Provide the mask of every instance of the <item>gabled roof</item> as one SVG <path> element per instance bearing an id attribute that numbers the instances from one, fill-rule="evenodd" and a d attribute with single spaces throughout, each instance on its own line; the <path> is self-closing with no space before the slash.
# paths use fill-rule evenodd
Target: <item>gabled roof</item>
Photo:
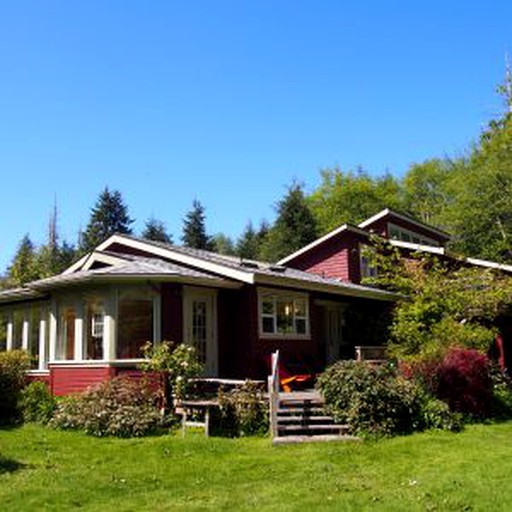
<path id="1" fill-rule="evenodd" d="M 397 212 L 388 208 L 386 208 L 375 215 L 365 220 L 358 225 L 359 228 L 365 229 L 369 227 L 374 223 L 379 220 L 387 216 L 394 217 L 407 222 L 430 232 L 434 234 L 447 240 L 448 240 L 452 237 L 449 234 L 441 230 L 430 225 L 426 224 L 411 217 Z"/>
<path id="2" fill-rule="evenodd" d="M 269 285 L 303 289 L 350 296 L 372 298 L 380 300 L 395 300 L 398 296 L 382 290 L 350 283 L 336 279 L 329 278 L 283 266 L 254 260 L 248 260 L 233 256 L 223 255 L 203 250 L 195 249 L 167 244 L 126 235 L 117 235 L 112 236 L 104 242 L 98 246 L 98 250 L 116 254 L 118 250 L 135 250 L 159 258 L 173 262 L 227 279 L 249 284 Z"/>
<path id="3" fill-rule="evenodd" d="M 279 260 L 278 264 L 283 265 L 295 259 L 299 256 L 308 252 L 312 249 L 335 237 L 341 233 L 346 232 L 352 232 L 366 237 L 370 234 L 368 232 L 355 226 L 348 224 L 344 224 L 339 227 L 331 231 L 325 235 L 321 237 L 291 254 Z"/>

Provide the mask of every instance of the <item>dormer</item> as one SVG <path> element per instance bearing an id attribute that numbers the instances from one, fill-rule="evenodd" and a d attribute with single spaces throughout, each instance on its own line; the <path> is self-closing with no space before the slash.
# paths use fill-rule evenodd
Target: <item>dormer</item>
<path id="1" fill-rule="evenodd" d="M 406 215 L 387 209 L 385 209 L 359 224 L 359 228 L 372 232 L 385 238 L 392 239 L 415 244 L 444 247 L 450 239 L 450 235 L 434 227 L 414 219 Z"/>

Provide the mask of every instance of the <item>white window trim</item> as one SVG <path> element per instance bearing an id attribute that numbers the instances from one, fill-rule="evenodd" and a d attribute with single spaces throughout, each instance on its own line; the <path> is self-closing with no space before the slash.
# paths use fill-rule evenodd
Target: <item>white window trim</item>
<path id="1" fill-rule="evenodd" d="M 423 235 L 411 230 L 402 227 L 392 223 L 388 223 L 388 237 L 392 240 L 397 240 L 391 236 L 391 230 L 396 230 L 400 233 L 400 237 L 398 240 L 406 242 L 434 246 L 440 246 L 439 242 L 433 239 Z M 410 238 L 410 240 L 404 240 L 401 235 L 408 235 Z M 420 241 L 416 242 L 413 242 L 413 238 L 416 238 Z"/>
<path id="2" fill-rule="evenodd" d="M 311 340 L 310 321 L 310 317 L 309 294 L 283 290 L 267 288 L 258 288 L 258 330 L 259 338 L 264 339 L 276 339 Z M 263 301 L 270 297 L 274 299 L 289 300 L 293 301 L 297 300 L 301 300 L 305 301 L 305 310 L 306 314 L 304 318 L 306 324 L 305 329 L 305 333 L 283 333 L 275 332 L 277 325 L 277 311 L 272 315 L 274 319 L 274 333 L 263 332 L 263 318 L 271 316 L 263 313 Z M 295 321 L 294 323 L 294 331 L 295 329 Z"/>

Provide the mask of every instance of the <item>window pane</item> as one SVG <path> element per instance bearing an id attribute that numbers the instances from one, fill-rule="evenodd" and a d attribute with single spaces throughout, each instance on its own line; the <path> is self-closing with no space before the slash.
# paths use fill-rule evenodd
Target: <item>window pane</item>
<path id="1" fill-rule="evenodd" d="M 273 317 L 263 317 L 262 322 L 262 329 L 263 333 L 270 333 L 270 334 L 274 333 L 274 321 Z"/>
<path id="2" fill-rule="evenodd" d="M 299 334 L 306 334 L 306 320 L 301 318 L 297 318 L 295 322 L 296 329 L 296 333 Z"/>
<path id="3" fill-rule="evenodd" d="M 123 298 L 119 300 L 117 323 L 117 358 L 122 359 L 138 358 L 142 357 L 141 349 L 144 344 L 148 342 L 153 342 L 153 303 L 152 299 L 144 298 L 137 299 L 133 298 Z"/>
<path id="4" fill-rule="evenodd" d="M 104 320 L 104 315 L 103 304 L 100 299 L 90 298 L 86 302 L 86 333 L 84 349 L 84 359 L 103 359 Z"/>
<path id="5" fill-rule="evenodd" d="M 73 360 L 74 358 L 75 323 L 76 313 L 74 308 L 66 306 L 61 308 L 60 309 L 58 319 L 58 332 L 57 341 L 56 360 Z"/>
<path id="6" fill-rule="evenodd" d="M 293 302 L 289 301 L 283 301 L 279 300 L 276 302 L 277 310 L 277 333 L 293 333 Z"/>
<path id="7" fill-rule="evenodd" d="M 32 369 L 38 368 L 39 362 L 39 349 L 40 327 L 40 323 L 42 318 L 42 314 L 41 307 L 35 307 L 31 308 L 30 315 L 29 335 L 28 344 L 28 350 L 30 355 L 31 365 Z"/>
<path id="8" fill-rule="evenodd" d="M 295 314 L 296 316 L 305 317 L 306 315 L 306 301 L 304 300 L 295 300 L 294 302 L 295 310 Z"/>
<path id="9" fill-rule="evenodd" d="M 262 313 L 264 314 L 268 314 L 272 315 L 274 312 L 274 303 L 273 299 L 269 298 L 268 299 L 264 299 L 262 302 Z"/>

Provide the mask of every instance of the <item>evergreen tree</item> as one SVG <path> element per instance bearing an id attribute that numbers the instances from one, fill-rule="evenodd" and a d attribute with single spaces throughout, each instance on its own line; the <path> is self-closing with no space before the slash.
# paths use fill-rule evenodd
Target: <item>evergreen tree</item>
<path id="1" fill-rule="evenodd" d="M 206 234 L 205 221 L 205 209 L 198 200 L 194 200 L 193 203 L 192 208 L 186 215 L 183 226 L 182 240 L 184 245 L 191 248 L 200 249 L 211 250 L 212 245 L 210 237 Z"/>
<path id="2" fill-rule="evenodd" d="M 240 236 L 237 241 L 236 248 L 236 252 L 239 257 L 246 259 L 257 259 L 259 255 L 259 244 L 258 235 L 251 221 L 249 221 L 244 230 Z"/>
<path id="3" fill-rule="evenodd" d="M 38 278 L 38 274 L 36 260 L 36 249 L 28 234 L 26 234 L 20 242 L 12 263 L 8 270 L 8 277 L 13 286 L 20 286 L 26 283 L 34 280 Z"/>
<path id="4" fill-rule="evenodd" d="M 143 238 L 154 241 L 172 244 L 172 239 L 171 235 L 167 233 L 164 223 L 158 220 L 153 217 L 151 217 L 146 221 L 144 229 L 141 235 Z"/>
<path id="5" fill-rule="evenodd" d="M 130 226 L 134 221 L 128 216 L 128 208 L 125 204 L 119 191 L 115 190 L 111 192 L 106 186 L 100 194 L 95 205 L 91 210 L 91 214 L 89 222 L 86 229 L 81 238 L 81 251 L 86 252 L 91 251 L 100 243 L 115 233 L 127 234 L 131 234 L 132 230 Z"/>
<path id="6" fill-rule="evenodd" d="M 235 247 L 232 239 L 228 236 L 222 233 L 218 233 L 212 237 L 211 242 L 211 250 L 217 253 L 225 255 L 235 255 L 236 253 Z"/>
<path id="7" fill-rule="evenodd" d="M 317 238 L 317 231 L 315 219 L 308 205 L 301 185 L 293 183 L 289 188 L 287 193 L 283 199 L 279 201 L 277 209 L 278 214 L 275 223 L 268 233 L 262 246 L 261 255 L 263 259 L 270 261 L 276 261 L 308 244 Z"/>

